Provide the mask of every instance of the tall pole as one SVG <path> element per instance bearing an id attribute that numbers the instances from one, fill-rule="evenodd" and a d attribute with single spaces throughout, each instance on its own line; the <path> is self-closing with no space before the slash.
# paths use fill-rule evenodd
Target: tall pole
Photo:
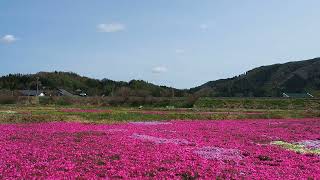
<path id="1" fill-rule="evenodd" d="M 115 84 L 113 84 L 111 94 L 112 98 L 114 95 Z"/>
<path id="2" fill-rule="evenodd" d="M 36 96 L 40 95 L 39 94 L 39 77 L 37 77 L 37 89 Z"/>

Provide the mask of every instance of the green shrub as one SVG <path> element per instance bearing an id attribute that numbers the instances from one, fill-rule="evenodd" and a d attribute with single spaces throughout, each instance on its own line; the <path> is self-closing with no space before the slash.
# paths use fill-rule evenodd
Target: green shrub
<path id="1" fill-rule="evenodd" d="M 313 108 L 315 109 L 320 108 L 320 102 L 319 100 L 309 99 L 293 99 L 275 98 L 271 99 L 267 98 L 200 98 L 199 100 L 195 102 L 195 106 L 201 108 L 235 108 L 258 109 L 304 109 Z"/>
<path id="2" fill-rule="evenodd" d="M 39 104 L 44 105 L 48 105 L 53 103 L 53 98 L 51 97 L 39 97 Z"/>
<path id="3" fill-rule="evenodd" d="M 61 97 L 56 100 L 56 104 L 59 105 L 63 106 L 72 105 L 73 103 L 72 104 L 72 99 L 69 97 Z"/>

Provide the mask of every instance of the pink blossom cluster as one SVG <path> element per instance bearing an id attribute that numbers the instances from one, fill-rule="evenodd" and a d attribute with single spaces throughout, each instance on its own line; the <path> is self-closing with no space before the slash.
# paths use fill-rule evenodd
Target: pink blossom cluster
<path id="1" fill-rule="evenodd" d="M 144 125 L 159 125 L 168 124 L 172 124 L 170 122 L 166 122 L 154 121 L 140 121 L 142 122 L 136 121 L 138 122 L 131 122 L 131 124 Z"/>
<path id="2" fill-rule="evenodd" d="M 76 109 L 69 108 L 65 109 L 63 109 L 59 110 L 62 112 L 71 113 L 108 113 L 112 112 L 111 110 L 95 109 Z"/>
<path id="3" fill-rule="evenodd" d="M 273 119 L 267 120 L 255 119 L 257 120 L 193 121 L 170 121 L 169 123 L 149 124 L 130 123 L 122 124 L 102 125 L 59 122 L 32 124 L 14 124 L 0 125 L 0 179 L 115 179 L 119 178 L 128 179 L 179 179 L 188 178 L 211 179 L 219 178 L 228 179 L 320 179 L 320 157 L 316 155 L 298 153 L 270 144 L 274 141 L 282 141 L 291 143 L 298 142 L 303 142 L 316 147 L 320 136 L 320 119 L 289 119 L 279 120 Z"/>

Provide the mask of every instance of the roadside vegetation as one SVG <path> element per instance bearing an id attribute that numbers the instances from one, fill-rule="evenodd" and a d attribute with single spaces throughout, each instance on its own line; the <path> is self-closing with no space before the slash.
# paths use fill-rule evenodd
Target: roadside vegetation
<path id="1" fill-rule="evenodd" d="M 149 108 L 143 109 L 135 108 L 113 107 L 77 106 L 29 106 L 7 105 L 2 105 L 0 108 L 0 123 L 21 123 L 40 122 L 63 121 L 73 121 L 91 123 L 115 123 L 133 121 L 148 121 L 171 120 L 212 120 L 235 119 L 269 119 L 298 118 L 305 118 L 320 117 L 320 110 L 277 110 L 261 109 L 257 110 L 247 109 L 225 109 L 221 108 L 217 109 L 199 109 L 195 108 L 185 109 L 177 108 L 173 109 L 159 108 Z M 95 110 L 109 110 L 107 111 L 97 111 Z M 88 109 L 93 110 L 91 113 Z M 74 109 L 78 110 L 80 111 L 74 111 Z"/>

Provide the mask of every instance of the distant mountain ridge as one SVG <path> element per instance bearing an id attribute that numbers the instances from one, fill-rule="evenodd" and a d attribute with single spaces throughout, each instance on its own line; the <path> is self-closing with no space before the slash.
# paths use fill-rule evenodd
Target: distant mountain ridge
<path id="1" fill-rule="evenodd" d="M 291 62 L 281 64 L 277 64 L 255 68 L 242 75 L 227 79 L 222 79 L 208 82 L 198 87 L 191 88 L 189 92 L 201 94 L 207 96 L 221 96 L 230 97 L 239 96 L 252 97 L 250 96 L 259 97 L 272 97 L 281 96 L 282 92 L 300 93 L 304 92 L 319 93 L 320 89 L 320 58 L 316 58 L 308 60 Z"/>
<path id="2" fill-rule="evenodd" d="M 108 79 L 99 80 L 86 77 L 70 72 L 41 72 L 34 74 L 11 74 L 0 77 L 0 90 L 35 90 L 37 87 L 37 78 L 39 78 L 40 85 L 40 89 L 45 89 L 50 90 L 60 88 L 64 89 L 70 92 L 74 92 L 80 89 L 84 91 L 91 96 L 102 96 L 100 95 L 111 96 L 115 95 L 122 96 L 132 96 L 177 97 L 188 96 L 192 94 L 199 96 L 222 97 L 277 97 L 281 96 L 283 92 L 294 93 L 308 92 L 316 95 L 320 95 L 320 58 L 313 58 L 315 59 L 263 66 L 250 70 L 244 74 L 231 78 L 212 81 L 206 83 L 200 86 L 187 90 L 183 90 L 164 86 L 160 86 L 141 80 L 134 80 L 127 82 L 119 81 L 115 81 Z"/>

